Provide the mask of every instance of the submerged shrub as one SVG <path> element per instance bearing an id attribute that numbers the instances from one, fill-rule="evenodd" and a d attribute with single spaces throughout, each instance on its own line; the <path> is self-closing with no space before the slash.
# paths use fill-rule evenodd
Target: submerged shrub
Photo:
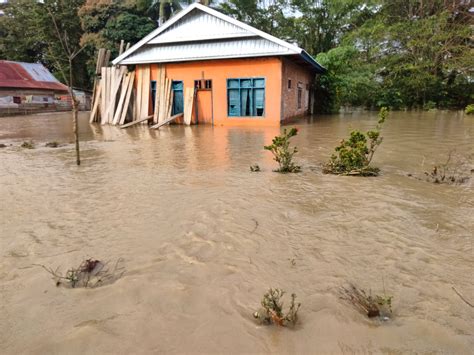
<path id="1" fill-rule="evenodd" d="M 261 303 L 262 308 L 258 311 L 254 313 L 254 317 L 263 323 L 268 325 L 273 324 L 281 326 L 295 325 L 298 319 L 298 311 L 302 303 L 295 303 L 296 297 L 294 293 L 291 296 L 291 303 L 288 311 L 284 314 L 282 300 L 281 300 L 285 293 L 283 290 L 276 288 L 277 289 L 270 288 L 267 293 L 264 294 Z"/>
<path id="2" fill-rule="evenodd" d="M 341 287 L 339 291 L 340 297 L 350 303 L 358 310 L 367 315 L 367 317 L 372 318 L 378 317 L 386 321 L 392 315 L 392 302 L 393 296 L 381 295 L 376 295 L 372 296 L 371 293 L 367 294 L 364 290 L 358 288 L 352 284 L 347 287 Z"/>
<path id="3" fill-rule="evenodd" d="M 21 144 L 21 148 L 30 149 L 34 149 L 35 147 L 35 145 L 33 141 L 31 140 L 29 141 L 25 141 Z"/>
<path id="4" fill-rule="evenodd" d="M 465 111 L 466 114 L 474 114 L 474 104 L 470 104 L 466 106 Z"/>
<path id="5" fill-rule="evenodd" d="M 60 143 L 56 141 L 51 141 L 53 142 L 47 142 L 45 145 L 45 147 L 56 148 L 60 146 Z"/>
<path id="6" fill-rule="evenodd" d="M 427 102 L 423 104 L 423 110 L 427 111 L 431 110 L 435 110 L 437 107 L 435 102 L 433 101 L 427 101 Z"/>
<path id="7" fill-rule="evenodd" d="M 293 128 L 288 131 L 285 128 L 282 135 L 277 136 L 272 140 L 272 144 L 264 147 L 264 149 L 271 151 L 274 156 L 274 160 L 279 163 L 279 169 L 275 170 L 276 172 L 285 173 L 296 173 L 301 171 L 301 167 L 296 165 L 293 161 L 293 156 L 298 152 L 297 147 L 290 148 L 289 146 L 291 137 L 296 136 L 298 132 L 297 128 Z"/>
<path id="8" fill-rule="evenodd" d="M 468 157 L 466 158 L 456 155 L 454 149 L 448 153 L 447 160 L 443 163 L 439 163 L 435 164 L 430 172 L 424 172 L 427 181 L 437 184 L 461 184 L 465 183 L 470 179 L 470 175 L 474 172 L 472 168 L 472 157 Z"/>
<path id="9" fill-rule="evenodd" d="M 253 172 L 260 172 L 261 170 L 258 164 L 253 164 L 255 165 L 250 166 L 250 171 Z"/>
<path id="10" fill-rule="evenodd" d="M 373 176 L 378 175 L 379 169 L 370 165 L 376 150 L 381 143 L 383 139 L 380 135 L 381 128 L 388 114 L 388 108 L 382 107 L 379 113 L 379 119 L 375 130 L 369 131 L 365 134 L 359 131 L 352 131 L 348 140 L 343 139 L 338 147 L 335 148 L 335 154 L 332 155 L 330 160 L 323 168 L 323 173 L 328 173 L 342 175 L 350 175 Z"/>

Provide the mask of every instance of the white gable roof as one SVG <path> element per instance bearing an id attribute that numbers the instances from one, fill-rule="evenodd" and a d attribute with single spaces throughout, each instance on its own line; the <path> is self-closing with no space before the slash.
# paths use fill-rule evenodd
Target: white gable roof
<path id="1" fill-rule="evenodd" d="M 177 62 L 184 61 L 233 58 L 290 55 L 300 56 L 318 71 L 325 71 L 311 56 L 302 49 L 268 34 L 201 4 L 194 3 L 148 35 L 120 56 L 114 60 L 112 64 L 131 64 Z"/>

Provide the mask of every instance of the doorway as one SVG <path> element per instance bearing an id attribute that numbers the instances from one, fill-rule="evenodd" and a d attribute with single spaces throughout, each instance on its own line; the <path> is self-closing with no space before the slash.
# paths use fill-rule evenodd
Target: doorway
<path id="1" fill-rule="evenodd" d="M 196 120 L 198 124 L 202 123 L 207 124 L 213 124 L 213 108 L 212 85 L 212 80 L 206 79 L 200 80 L 195 80 L 194 84 L 196 93 Z"/>

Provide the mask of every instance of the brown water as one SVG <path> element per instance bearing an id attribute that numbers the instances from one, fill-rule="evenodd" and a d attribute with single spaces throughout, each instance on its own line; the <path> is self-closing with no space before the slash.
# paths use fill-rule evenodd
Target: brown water
<path id="1" fill-rule="evenodd" d="M 55 149 L 41 147 L 49 140 L 72 141 L 70 116 L 62 114 L 0 119 L 0 142 L 13 145 L 0 150 L 0 352 L 4 354 L 31 353 L 365 353 L 471 353 L 474 346 L 474 311 L 451 290 L 452 285 L 474 303 L 473 275 L 474 195 L 473 183 L 462 186 L 436 185 L 408 177 L 408 173 L 420 174 L 435 162 L 443 161 L 451 148 L 466 156 L 474 153 L 474 118 L 451 112 L 429 113 L 392 113 L 384 128 L 385 139 L 373 161 L 384 173 L 375 179 L 321 175 L 319 164 L 327 159 L 336 143 L 352 129 L 373 127 L 377 117 L 365 113 L 316 118 L 296 124 L 301 132 L 293 141 L 301 149 L 297 156 L 304 172 L 285 176 L 270 171 L 275 166 L 269 153 L 262 149 L 279 129 L 169 126 L 157 132 L 142 126 L 123 130 L 113 127 L 89 126 L 85 114 L 81 119 L 83 165 L 76 167 L 72 144 Z M 113 261 L 123 257 L 126 273 L 115 283 L 95 289 L 56 288 L 49 275 L 34 263 L 63 269 L 76 265 L 88 256 Z M 295 330 L 257 325 L 251 317 L 267 287 L 279 287 L 296 294 L 302 305 L 299 324 Z M 338 297 L 338 287 L 349 281 L 377 293 L 394 295 L 394 318 L 388 322 L 370 321 Z M 28 138 L 38 143 L 38 149 L 24 150 L 17 146 Z M 262 173 L 249 173 L 249 165 L 259 163 Z"/>

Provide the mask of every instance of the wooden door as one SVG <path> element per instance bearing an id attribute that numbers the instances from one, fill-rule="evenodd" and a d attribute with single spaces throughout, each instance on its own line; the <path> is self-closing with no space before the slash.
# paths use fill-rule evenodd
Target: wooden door
<path id="1" fill-rule="evenodd" d="M 198 124 L 206 123 L 213 124 L 212 96 L 212 89 L 199 89 L 196 96 L 197 112 L 197 120 Z"/>

